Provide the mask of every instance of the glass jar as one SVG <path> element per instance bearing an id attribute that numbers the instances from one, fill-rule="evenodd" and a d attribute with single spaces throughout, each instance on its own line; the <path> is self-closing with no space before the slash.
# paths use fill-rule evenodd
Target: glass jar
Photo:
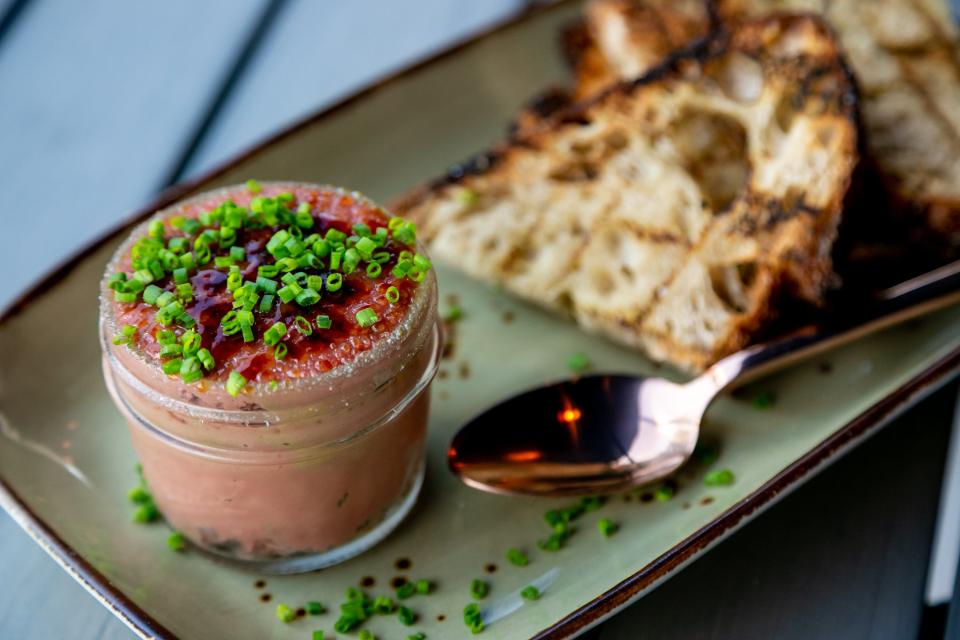
<path id="1" fill-rule="evenodd" d="M 441 348 L 435 276 L 431 270 L 416 289 L 404 319 L 355 358 L 328 371 L 277 383 L 251 381 L 238 397 L 228 395 L 221 384 L 204 381 L 188 385 L 163 373 L 158 363 L 132 348 L 111 343 L 119 328 L 106 277 L 102 285 L 100 325 L 105 380 L 111 396 L 125 418 L 150 491 L 164 518 L 199 548 L 248 564 L 261 573 L 290 573 L 313 570 L 341 562 L 373 546 L 391 532 L 412 508 L 422 484 L 430 385 L 438 366 Z M 119 249 L 106 273 L 112 273 L 133 240 L 147 232 L 148 220 Z M 170 215 L 161 211 L 154 219 Z"/>

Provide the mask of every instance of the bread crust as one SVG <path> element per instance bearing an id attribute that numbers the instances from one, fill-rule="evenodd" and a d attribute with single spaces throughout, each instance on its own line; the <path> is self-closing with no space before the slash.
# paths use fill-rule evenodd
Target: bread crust
<path id="1" fill-rule="evenodd" d="M 857 94 L 829 27 L 810 16 L 776 16 L 713 30 L 710 36 L 673 55 L 635 81 L 623 82 L 518 130 L 513 137 L 393 203 L 394 210 L 415 220 L 434 256 L 477 277 L 498 282 L 516 294 L 574 317 L 580 324 L 685 369 L 698 370 L 747 344 L 776 316 L 784 297 L 820 305 L 833 276 L 830 254 L 851 176 L 857 163 Z"/>

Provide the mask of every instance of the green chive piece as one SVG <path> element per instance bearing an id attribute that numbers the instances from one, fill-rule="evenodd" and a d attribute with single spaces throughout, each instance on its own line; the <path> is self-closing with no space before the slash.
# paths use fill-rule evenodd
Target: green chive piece
<path id="1" fill-rule="evenodd" d="M 128 499 L 135 504 L 141 505 L 151 503 L 152 501 L 152 497 L 145 487 L 139 486 L 132 489 L 128 492 Z"/>
<path id="2" fill-rule="evenodd" d="M 675 496 L 676 490 L 675 484 L 671 482 L 664 482 L 655 489 L 654 494 L 655 499 L 660 502 L 665 502 L 670 500 Z"/>
<path id="3" fill-rule="evenodd" d="M 430 581 L 424 579 L 416 580 L 415 586 L 417 594 L 422 595 L 428 595 L 432 589 L 432 585 Z"/>
<path id="4" fill-rule="evenodd" d="M 389 286 L 385 293 L 385 297 L 390 304 L 396 304 L 400 299 L 400 292 L 396 286 Z"/>
<path id="5" fill-rule="evenodd" d="M 734 483 L 735 479 L 734 473 L 728 469 L 721 469 L 708 472 L 704 478 L 704 484 L 707 486 L 728 486 Z"/>
<path id="6" fill-rule="evenodd" d="M 605 537 L 609 537 L 615 533 L 618 530 L 619 526 L 607 518 L 601 518 L 597 523 L 597 527 L 601 534 Z"/>
<path id="7" fill-rule="evenodd" d="M 320 301 L 320 296 L 318 292 L 310 288 L 304 288 L 296 297 L 297 303 L 302 306 L 309 306 L 315 304 Z"/>
<path id="8" fill-rule="evenodd" d="M 185 550 L 186 546 L 186 540 L 183 534 L 175 531 L 169 535 L 166 542 L 168 547 L 174 551 L 181 552 Z"/>
<path id="9" fill-rule="evenodd" d="M 294 289 L 289 286 L 284 286 L 277 291 L 277 294 L 281 301 L 285 303 L 289 303 L 296 298 L 297 294 Z"/>
<path id="10" fill-rule="evenodd" d="M 587 512 L 596 510 L 602 507 L 606 502 L 606 498 L 602 496 L 588 496 L 581 499 L 581 505 Z"/>
<path id="11" fill-rule="evenodd" d="M 380 596 L 373 600 L 372 607 L 374 612 L 380 615 L 387 615 L 392 614 L 395 610 L 396 606 L 393 600 L 385 596 Z"/>
<path id="12" fill-rule="evenodd" d="M 279 603 L 276 608 L 276 617 L 282 622 L 286 624 L 294 621 L 296 617 L 296 613 L 287 604 Z"/>
<path id="13" fill-rule="evenodd" d="M 358 640 L 376 640 L 374 634 L 370 631 L 366 629 L 359 631 Z"/>
<path id="14" fill-rule="evenodd" d="M 578 352 L 569 356 L 567 363 L 568 368 L 575 374 L 581 374 L 590 368 L 590 362 L 588 356 L 582 352 Z"/>
<path id="15" fill-rule="evenodd" d="M 327 276 L 326 281 L 325 287 L 327 291 L 331 292 L 335 292 L 339 290 L 342 286 L 343 278 L 341 274 L 337 273 L 332 273 Z"/>
<path id="16" fill-rule="evenodd" d="M 164 361 L 161 366 L 163 371 L 166 375 L 178 375 L 182 366 L 182 360 L 178 358 Z"/>
<path id="17" fill-rule="evenodd" d="M 452 323 L 458 321 L 462 318 L 462 312 L 461 308 L 457 305 L 451 305 L 448 309 L 444 316 L 444 320 L 449 323 Z"/>
<path id="18" fill-rule="evenodd" d="M 324 314 L 325 315 L 318 315 L 316 318 L 315 323 L 318 329 L 323 330 L 328 329 L 332 327 L 332 321 L 329 316 Z"/>
<path id="19" fill-rule="evenodd" d="M 410 608 L 403 606 L 399 606 L 397 609 L 397 616 L 402 625 L 408 626 L 412 625 L 416 620 L 416 615 Z"/>
<path id="20" fill-rule="evenodd" d="M 381 275 L 382 271 L 382 266 L 377 262 L 369 262 L 366 268 L 366 273 L 368 277 L 373 278 L 377 278 Z"/>
<path id="21" fill-rule="evenodd" d="M 351 615 L 341 615 L 335 623 L 333 628 L 340 633 L 348 633 L 354 629 L 362 623 L 362 619 L 356 617 Z"/>
<path id="22" fill-rule="evenodd" d="M 256 194 L 260 193 L 262 191 L 262 187 L 258 181 L 254 179 L 248 179 L 246 183 L 247 190 L 251 193 Z"/>
<path id="23" fill-rule="evenodd" d="M 367 307 L 357 312 L 355 315 L 356 320 L 359 326 L 364 328 L 368 328 L 374 325 L 379 319 L 375 310 L 371 307 Z"/>
<path id="24" fill-rule="evenodd" d="M 197 357 L 200 361 L 204 369 L 208 371 L 212 370 L 215 366 L 215 361 L 210 351 L 205 348 L 200 348 L 197 353 Z"/>
<path id="25" fill-rule="evenodd" d="M 231 259 L 238 262 L 244 261 L 245 257 L 245 248 L 237 246 L 231 246 L 229 254 Z"/>
<path id="26" fill-rule="evenodd" d="M 404 600 L 409 598 L 416 594 L 416 588 L 413 583 L 407 582 L 402 585 L 396 589 L 396 595 L 398 599 Z"/>
<path id="27" fill-rule="evenodd" d="M 770 408 L 774 404 L 775 398 L 772 393 L 764 392 L 756 395 L 753 399 L 752 403 L 754 407 L 760 410 Z"/>
<path id="28" fill-rule="evenodd" d="M 258 310 L 262 313 L 267 313 L 271 311 L 275 297 L 274 295 L 270 294 L 266 294 L 260 301 Z"/>
<path id="29" fill-rule="evenodd" d="M 516 548 L 510 548 L 506 553 L 507 560 L 513 565 L 522 567 L 529 564 L 529 559 L 525 553 Z"/>
<path id="30" fill-rule="evenodd" d="M 269 346 L 273 346 L 280 342 L 280 341 L 286 333 L 287 329 L 285 324 L 281 321 L 276 323 L 269 327 L 263 335 L 264 342 Z"/>
<path id="31" fill-rule="evenodd" d="M 156 521 L 160 515 L 159 511 L 152 501 L 148 503 L 140 505 L 134 512 L 134 521 L 142 524 Z"/>
<path id="32" fill-rule="evenodd" d="M 164 225 L 162 221 L 158 220 L 153 220 L 149 225 L 148 235 L 153 238 L 159 240 L 163 240 L 164 236 Z"/>
<path id="33" fill-rule="evenodd" d="M 323 630 L 316 630 L 312 632 L 311 640 L 325 640 L 325 635 Z"/>
<path id="34" fill-rule="evenodd" d="M 179 373 L 183 382 L 188 383 L 197 382 L 203 375 L 200 362 L 197 357 L 189 357 L 184 359 L 183 359 Z"/>
<path id="35" fill-rule="evenodd" d="M 536 587 L 532 585 L 528 585 L 521 590 L 520 594 L 523 599 L 530 601 L 534 601 L 540 599 L 540 591 Z"/>
<path id="36" fill-rule="evenodd" d="M 426 640 L 427 636 L 422 632 L 418 632 L 407 636 L 406 640 Z"/>
<path id="37" fill-rule="evenodd" d="M 319 615 L 323 614 L 326 610 L 323 604 L 317 601 L 308 601 L 305 606 L 307 613 L 311 615 Z"/>
<path id="38" fill-rule="evenodd" d="M 464 608 L 464 622 L 472 634 L 476 635 L 483 631 L 485 627 L 480 609 L 478 605 L 474 603 L 471 603 Z"/>
<path id="39" fill-rule="evenodd" d="M 297 315 L 294 320 L 296 327 L 301 334 L 305 336 L 310 336 L 313 331 L 311 323 L 303 316 Z"/>
<path id="40" fill-rule="evenodd" d="M 288 346 L 284 343 L 280 343 L 275 346 L 274 352 L 274 356 L 275 360 L 279 361 L 284 359 L 288 352 Z"/>
<path id="41" fill-rule="evenodd" d="M 231 371 L 226 384 L 226 391 L 232 396 L 236 397 L 247 383 L 247 379 L 243 375 L 236 371 Z"/>
<path id="42" fill-rule="evenodd" d="M 489 583 L 479 579 L 475 579 L 471 583 L 470 590 L 471 597 L 476 600 L 482 600 L 489 594 Z"/>

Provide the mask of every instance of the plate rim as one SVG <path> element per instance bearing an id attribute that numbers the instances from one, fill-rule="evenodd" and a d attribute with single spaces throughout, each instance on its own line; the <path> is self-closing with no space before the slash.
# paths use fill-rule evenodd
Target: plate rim
<path id="1" fill-rule="evenodd" d="M 960 373 L 960 346 L 941 357 L 852 419 L 730 508 L 619 583 L 532 636 L 533 640 L 553 640 L 581 634 L 648 592 L 781 499 L 899 415 Z M 84 259 L 140 221 L 279 142 L 425 68 L 454 55 L 492 35 L 581 0 L 558 0 L 550 2 L 532 2 L 502 19 L 398 71 L 390 73 L 329 106 L 314 111 L 275 131 L 195 177 L 162 190 L 149 204 L 136 210 L 65 258 L 26 288 L 0 311 L 0 328 L 29 307 L 51 284 L 67 276 Z M 178 636 L 149 614 L 59 536 L 53 527 L 32 510 L 0 472 L 0 507 L 66 572 L 141 639 L 179 640 Z"/>

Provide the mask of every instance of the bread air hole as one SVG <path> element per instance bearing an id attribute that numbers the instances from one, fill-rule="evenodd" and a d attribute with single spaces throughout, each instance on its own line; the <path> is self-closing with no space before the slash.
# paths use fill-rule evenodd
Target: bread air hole
<path id="1" fill-rule="evenodd" d="M 724 94 L 732 100 L 742 103 L 752 103 L 758 100 L 763 90 L 764 82 L 762 66 L 758 61 L 740 52 L 736 52 L 725 58 L 717 76 L 717 81 Z"/>
<path id="2" fill-rule="evenodd" d="M 725 115 L 687 107 L 671 125 L 670 134 L 675 150 L 680 157 L 683 166 L 699 187 L 703 199 L 707 201 L 712 211 L 718 213 L 726 210 L 746 184 L 750 171 L 747 149 L 747 135 L 743 126 L 736 120 Z"/>
<path id="3" fill-rule="evenodd" d="M 748 293 L 754 281 L 756 272 L 756 263 L 750 262 L 729 266 L 716 265 L 711 267 L 709 271 L 712 288 L 722 303 L 729 309 L 737 313 L 745 313 L 749 307 L 749 298 Z"/>

